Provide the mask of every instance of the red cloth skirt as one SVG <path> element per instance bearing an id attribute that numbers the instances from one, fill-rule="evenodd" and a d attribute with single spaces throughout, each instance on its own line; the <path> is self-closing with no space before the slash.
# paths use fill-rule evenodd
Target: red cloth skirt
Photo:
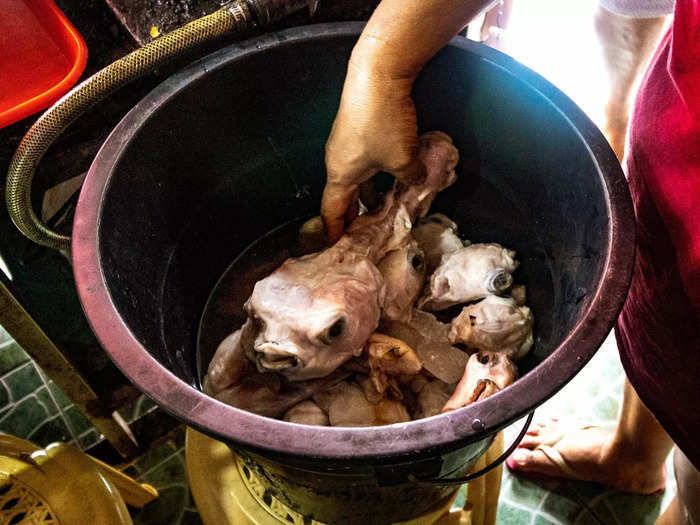
<path id="1" fill-rule="evenodd" d="M 622 362 L 628 377 L 641 399 L 696 468 L 700 468 L 700 151 L 700 0 L 677 0 L 673 23 L 652 59 L 638 94 L 630 125 L 627 173 L 637 221 L 637 249 L 632 284 L 616 330 Z"/>

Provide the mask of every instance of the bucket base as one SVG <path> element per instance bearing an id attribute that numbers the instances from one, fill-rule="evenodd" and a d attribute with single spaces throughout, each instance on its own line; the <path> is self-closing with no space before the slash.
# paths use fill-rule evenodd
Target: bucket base
<path id="1" fill-rule="evenodd" d="M 303 516 L 268 494 L 253 472 L 245 467 L 243 463 L 226 444 L 208 437 L 188 427 L 186 435 L 186 459 L 188 476 L 192 494 L 204 524 L 267 525 L 327 525 L 317 521 L 305 521 Z M 439 502 L 428 512 L 407 521 L 397 522 L 393 525 L 491 525 L 495 524 L 502 469 L 500 466 L 489 473 L 470 483 L 467 488 L 465 509 L 451 509 L 458 492 Z M 503 450 L 502 434 L 500 432 L 493 444 L 475 466 L 476 470 L 487 464 L 500 455 Z"/>

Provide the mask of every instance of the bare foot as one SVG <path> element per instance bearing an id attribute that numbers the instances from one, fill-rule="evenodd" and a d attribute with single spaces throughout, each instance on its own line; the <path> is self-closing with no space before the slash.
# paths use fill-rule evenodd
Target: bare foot
<path id="1" fill-rule="evenodd" d="M 526 436 L 508 461 L 508 466 L 516 472 L 541 474 L 547 476 L 562 478 L 569 478 L 601 483 L 622 491 L 645 494 L 651 494 L 665 487 L 666 474 L 664 465 L 647 465 L 643 459 L 615 446 L 613 432 L 597 427 L 589 427 L 565 432 L 560 423 L 555 418 L 543 423 L 537 423 L 528 431 Z M 570 475 L 562 471 L 538 446 L 550 446 L 559 452 L 574 475 Z"/>

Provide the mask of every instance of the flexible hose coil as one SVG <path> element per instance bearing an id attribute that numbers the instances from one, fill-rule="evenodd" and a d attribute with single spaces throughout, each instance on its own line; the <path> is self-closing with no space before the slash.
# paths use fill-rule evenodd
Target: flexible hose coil
<path id="1" fill-rule="evenodd" d="M 56 249 L 70 249 L 70 237 L 53 231 L 43 224 L 34 212 L 31 202 L 31 190 L 34 173 L 39 162 L 49 147 L 64 130 L 87 110 L 121 87 L 151 71 L 168 60 L 212 39 L 245 29 L 254 24 L 248 4 L 241 2 L 226 6 L 211 14 L 189 23 L 151 42 L 109 65 L 75 87 L 45 112 L 29 130 L 21 142 L 10 164 L 6 185 L 6 200 L 10 217 L 23 234 L 36 243 Z"/>

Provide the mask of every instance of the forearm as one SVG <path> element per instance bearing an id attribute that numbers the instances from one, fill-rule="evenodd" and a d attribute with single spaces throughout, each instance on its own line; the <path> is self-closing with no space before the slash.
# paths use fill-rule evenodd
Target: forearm
<path id="1" fill-rule="evenodd" d="M 375 75 L 409 79 L 415 78 L 426 62 L 454 36 L 473 18 L 495 0 L 382 0 L 367 24 L 353 52 L 351 67 L 369 69 Z"/>

